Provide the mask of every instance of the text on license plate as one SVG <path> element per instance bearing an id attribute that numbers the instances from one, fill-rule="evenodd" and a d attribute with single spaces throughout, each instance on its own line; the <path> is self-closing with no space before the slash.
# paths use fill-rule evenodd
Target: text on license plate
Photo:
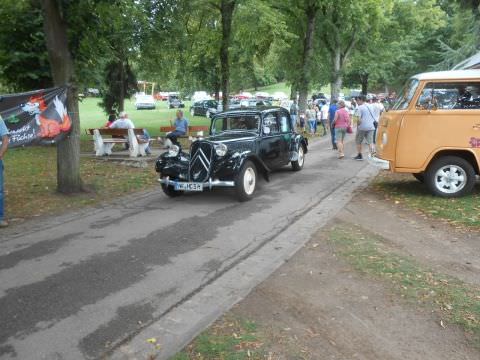
<path id="1" fill-rule="evenodd" d="M 203 184 L 199 183 L 176 183 L 174 189 L 180 191 L 203 191 Z"/>

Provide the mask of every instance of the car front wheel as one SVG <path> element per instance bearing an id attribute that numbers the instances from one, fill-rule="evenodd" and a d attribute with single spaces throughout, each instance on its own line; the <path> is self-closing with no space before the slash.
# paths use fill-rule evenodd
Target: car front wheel
<path id="1" fill-rule="evenodd" d="M 183 191 L 176 191 L 173 186 L 164 184 L 161 184 L 161 187 L 164 193 L 169 197 L 177 197 L 183 195 Z"/>
<path id="2" fill-rule="evenodd" d="M 298 151 L 298 156 L 296 161 L 293 161 L 291 162 L 293 171 L 300 171 L 303 167 L 305 158 L 305 154 L 303 146 L 300 143 Z"/>
<path id="3" fill-rule="evenodd" d="M 448 198 L 453 197 L 461 197 L 471 192 L 476 184 L 475 171 L 472 165 L 465 159 L 455 156 L 444 156 L 436 160 L 429 166 L 428 170 L 425 174 L 425 182 L 431 192 L 435 195 Z"/>
<path id="4" fill-rule="evenodd" d="M 236 180 L 235 185 L 238 200 L 242 202 L 246 201 L 251 199 L 256 189 L 257 181 L 257 171 L 255 166 L 253 162 L 247 160 L 244 164 Z"/>

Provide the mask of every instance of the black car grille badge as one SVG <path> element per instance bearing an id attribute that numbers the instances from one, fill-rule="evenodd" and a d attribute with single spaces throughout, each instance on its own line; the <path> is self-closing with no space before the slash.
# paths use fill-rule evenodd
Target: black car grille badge
<path id="1" fill-rule="evenodd" d="M 208 181 L 210 175 L 211 161 L 212 156 L 213 152 L 213 147 L 208 143 L 195 143 L 192 145 L 191 152 L 192 155 L 190 161 L 189 172 L 190 182 L 204 182 Z"/>

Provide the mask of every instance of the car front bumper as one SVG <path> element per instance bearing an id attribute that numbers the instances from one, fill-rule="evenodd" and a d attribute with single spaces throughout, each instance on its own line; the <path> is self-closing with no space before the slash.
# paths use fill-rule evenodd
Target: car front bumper
<path id="1" fill-rule="evenodd" d="M 377 167 L 384 170 L 389 170 L 390 168 L 390 162 L 379 158 L 374 155 L 369 155 L 368 158 L 368 162 L 376 167 Z"/>
<path id="2" fill-rule="evenodd" d="M 207 189 L 211 189 L 214 187 L 234 187 L 236 182 L 232 181 L 227 181 L 215 180 L 209 179 L 209 181 L 201 183 L 204 189 L 209 188 Z M 170 180 L 169 176 L 164 178 L 160 178 L 159 177 L 158 182 L 165 185 L 174 187 L 176 183 L 189 183 L 187 182 L 180 181 L 174 180 Z"/>

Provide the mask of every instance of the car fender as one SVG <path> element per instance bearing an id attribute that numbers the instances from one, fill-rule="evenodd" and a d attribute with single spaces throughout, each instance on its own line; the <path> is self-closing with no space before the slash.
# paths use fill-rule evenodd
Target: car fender
<path id="1" fill-rule="evenodd" d="M 263 160 L 254 153 L 250 151 L 246 151 L 241 153 L 237 153 L 232 156 L 235 160 L 236 164 L 234 168 L 235 175 L 238 175 L 244 164 L 248 160 L 252 161 L 257 167 L 257 171 L 262 174 L 266 181 L 269 181 L 269 175 L 271 171 L 268 167 L 263 161 Z"/>
<path id="2" fill-rule="evenodd" d="M 307 153 L 308 151 L 308 139 L 299 134 L 295 134 L 293 138 L 292 139 L 292 151 L 298 151 L 299 146 L 302 145 L 303 145 L 304 149 L 304 153 Z"/>

